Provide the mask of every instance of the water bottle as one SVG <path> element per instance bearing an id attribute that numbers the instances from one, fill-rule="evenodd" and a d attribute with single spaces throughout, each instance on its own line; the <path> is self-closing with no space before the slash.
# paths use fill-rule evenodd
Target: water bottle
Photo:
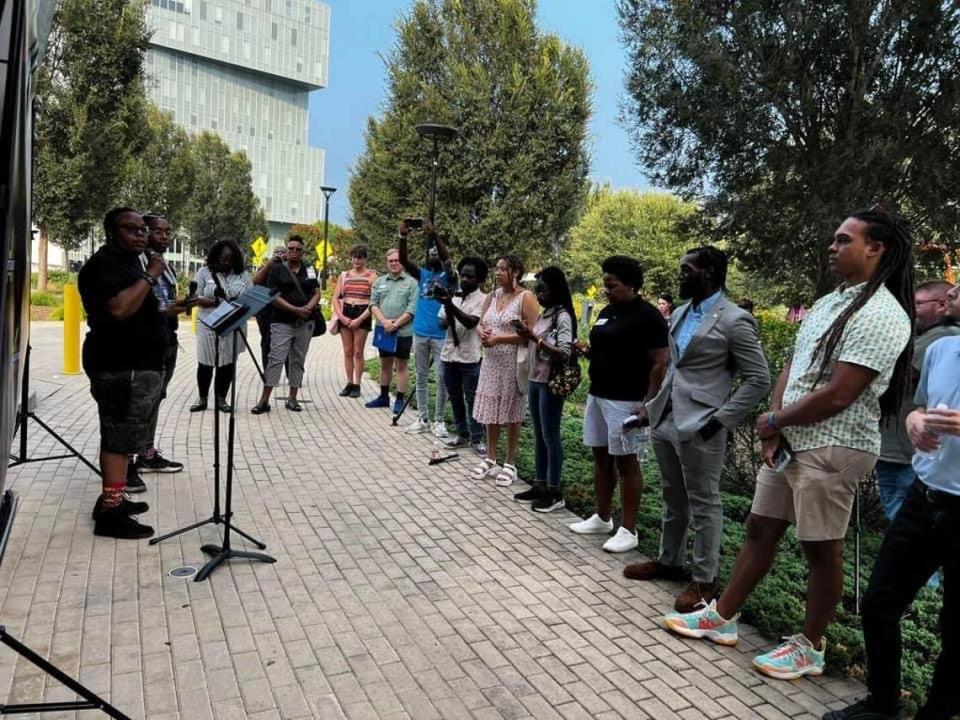
<path id="1" fill-rule="evenodd" d="M 924 433 L 927 434 L 936 435 L 939 441 L 939 446 L 933 450 L 916 450 L 916 453 L 922 457 L 934 460 L 938 459 L 942 451 L 944 439 L 941 433 L 927 432 L 925 427 Z M 939 403 L 935 409 L 942 410 L 950 409 L 948 405 L 944 403 Z"/>

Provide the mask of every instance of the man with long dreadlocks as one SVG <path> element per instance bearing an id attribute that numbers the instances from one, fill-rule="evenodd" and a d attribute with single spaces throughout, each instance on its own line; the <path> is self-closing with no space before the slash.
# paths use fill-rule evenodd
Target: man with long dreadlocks
<path id="1" fill-rule="evenodd" d="M 909 384 L 913 306 L 912 235 L 905 220 L 879 206 L 851 215 L 840 225 L 828 250 L 829 269 L 844 282 L 834 291 L 817 301 L 800 328 L 793 355 L 774 388 L 770 412 L 757 419 L 765 465 L 759 472 L 745 541 L 721 598 L 689 614 L 673 613 L 663 618 L 664 627 L 681 636 L 707 639 L 726 646 L 737 643 L 738 609 L 771 568 L 778 546 L 789 525 L 794 523 L 809 569 L 804 629 L 770 652 L 754 658 L 754 667 L 769 676 L 786 679 L 823 674 L 826 631 L 843 591 L 843 544 L 860 478 L 872 470 L 880 450 L 880 415 L 895 414 Z"/>

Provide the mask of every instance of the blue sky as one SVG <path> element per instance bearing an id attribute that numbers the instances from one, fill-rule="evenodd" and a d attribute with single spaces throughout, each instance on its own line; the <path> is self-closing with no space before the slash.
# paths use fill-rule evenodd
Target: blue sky
<path id="1" fill-rule="evenodd" d="M 330 220 L 345 225 L 350 215 L 346 190 L 350 169 L 364 148 L 363 133 L 369 115 L 380 115 L 385 97 L 385 74 L 383 57 L 394 45 L 394 23 L 410 6 L 412 0 L 326 0 L 332 8 L 329 80 L 328 87 L 310 96 L 310 144 L 326 150 L 326 184 L 339 188 L 331 199 Z M 601 182 L 609 181 L 616 187 L 648 187 L 648 181 L 631 154 L 626 133 L 617 122 L 618 102 L 623 86 L 625 55 L 619 40 L 615 0 L 539 0 L 538 21 L 541 30 L 555 33 L 564 40 L 583 49 L 589 61 L 594 88 L 593 115 L 590 125 L 591 178 Z"/>

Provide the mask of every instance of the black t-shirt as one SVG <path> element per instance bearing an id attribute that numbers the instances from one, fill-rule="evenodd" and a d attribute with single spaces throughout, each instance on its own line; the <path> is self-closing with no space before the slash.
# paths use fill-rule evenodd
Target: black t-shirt
<path id="1" fill-rule="evenodd" d="M 305 305 L 313 295 L 318 287 L 318 282 L 314 271 L 312 279 L 305 266 L 301 265 L 297 275 L 302 293 L 297 287 L 285 263 L 276 263 L 271 269 L 265 285 L 272 290 L 279 290 L 279 296 L 291 304 L 299 307 Z M 292 324 L 303 319 L 272 305 L 272 312 L 271 322 Z"/>
<path id="2" fill-rule="evenodd" d="M 90 329 L 86 337 L 83 350 L 83 362 L 86 372 L 130 370 L 162 370 L 169 332 L 164 317 L 160 314 L 158 301 L 153 292 L 148 293 L 138 309 L 130 318 L 117 320 L 107 309 L 108 301 L 146 276 L 138 255 L 125 253 L 106 245 L 99 249 L 79 272 L 78 287 Z"/>
<path id="3" fill-rule="evenodd" d="M 590 333 L 590 355 L 589 362 L 590 394 L 599 398 L 615 400 L 642 401 L 646 396 L 649 384 L 650 362 L 648 351 L 668 347 L 668 328 L 660 312 L 648 302 L 639 297 L 627 303 L 610 304 L 601 311 Z"/>

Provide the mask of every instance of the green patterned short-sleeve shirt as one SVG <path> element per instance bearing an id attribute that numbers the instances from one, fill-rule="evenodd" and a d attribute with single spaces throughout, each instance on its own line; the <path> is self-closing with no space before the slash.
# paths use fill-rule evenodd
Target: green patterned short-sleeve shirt
<path id="1" fill-rule="evenodd" d="M 849 287 L 841 287 L 817 301 L 802 324 L 798 333 L 790 371 L 783 399 L 784 406 L 794 403 L 803 396 L 828 383 L 837 361 L 855 364 L 877 371 L 877 376 L 851 405 L 832 417 L 814 424 L 784 428 L 783 433 L 795 452 L 831 446 L 844 447 L 879 455 L 880 449 L 880 397 L 888 387 L 897 359 L 911 338 L 911 325 L 908 315 L 886 287 L 881 286 L 862 308 L 849 319 L 824 376 L 817 385 L 822 358 L 815 355 L 819 341 L 834 321 L 858 296 L 865 284 Z"/>

